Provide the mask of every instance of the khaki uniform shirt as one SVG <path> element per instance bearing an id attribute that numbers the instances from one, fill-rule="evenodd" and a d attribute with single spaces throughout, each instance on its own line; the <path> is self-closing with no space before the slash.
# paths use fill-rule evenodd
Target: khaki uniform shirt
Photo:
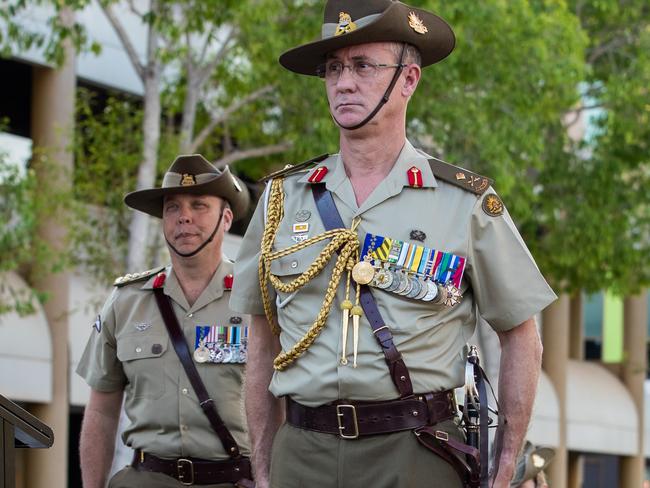
<path id="1" fill-rule="evenodd" d="M 125 445 L 165 458 L 192 457 L 215 460 L 228 458 L 220 440 L 214 432 L 200 406 L 196 396 L 170 340 L 152 290 L 154 277 L 146 281 L 134 282 L 115 289 L 105 304 L 76 371 L 93 389 L 104 392 L 125 390 L 125 410 L 130 422 L 123 434 Z M 241 328 L 250 325 L 250 317 L 232 312 L 228 306 L 229 291 L 224 290 L 224 277 L 232 271 L 232 263 L 224 259 L 207 287 L 193 305 L 189 306 L 174 272 L 169 267 L 163 292 L 171 298 L 172 305 L 192 353 L 195 349 L 196 326 L 232 326 L 231 321 Z M 209 394 L 215 401 L 216 409 L 245 455 L 250 453 L 243 410 L 242 389 L 244 364 L 206 362 L 195 364 Z"/>
<path id="2" fill-rule="evenodd" d="M 466 257 L 466 266 L 461 285 L 462 301 L 452 308 L 407 298 L 376 288 L 371 288 L 379 309 L 409 370 L 415 393 L 444 390 L 460 386 L 464 381 L 464 346 L 475 330 L 478 313 L 497 331 L 505 331 L 518 325 L 544 308 L 556 298 L 542 276 L 507 212 L 493 217 L 482 209 L 483 198 L 494 191 L 490 189 L 480 196 L 434 177 L 426 156 L 406 142 L 392 170 L 359 208 L 339 154 L 320 163 L 329 169 L 322 181 L 331 192 L 344 223 L 349 227 L 354 216 L 362 218 L 357 232 L 362 245 L 367 232 L 405 241 Z M 288 395 L 306 406 L 315 406 L 338 399 L 365 400 L 385 400 L 398 397 L 382 353 L 364 315 L 361 320 L 357 368 L 352 367 L 352 325 L 348 334 L 348 365 L 341 365 L 341 303 L 344 298 L 343 279 L 325 327 L 312 346 L 284 371 L 274 373 L 269 390 L 277 396 Z M 280 339 L 283 351 L 290 349 L 308 330 L 321 306 L 334 263 L 333 258 L 326 269 L 295 294 L 273 293 L 281 332 Z M 264 222 L 264 203 L 262 199 L 246 233 L 235 268 L 237 277 L 230 304 L 233 310 L 254 314 L 264 314 L 258 281 L 258 262 Z M 310 212 L 308 236 L 315 236 L 325 230 L 318 213 L 308 179 L 312 171 L 287 176 L 284 182 L 284 217 L 275 238 L 274 251 L 295 244 L 293 226 L 299 211 L 301 220 Z M 322 242 L 272 262 L 271 271 L 286 281 L 305 271 L 324 246 Z M 423 188 L 410 188 L 406 172 L 413 166 L 420 170 L 423 178 Z M 414 230 L 425 232 L 424 242 L 410 241 L 410 233 Z"/>

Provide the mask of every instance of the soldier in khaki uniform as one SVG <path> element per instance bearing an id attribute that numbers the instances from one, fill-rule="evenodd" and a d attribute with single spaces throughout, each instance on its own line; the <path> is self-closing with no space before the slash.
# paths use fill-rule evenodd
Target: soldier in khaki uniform
<path id="1" fill-rule="evenodd" d="M 432 426 L 442 448 L 464 438 L 454 419 L 455 408 L 451 390 L 464 384 L 465 348 L 480 315 L 498 332 L 503 350 L 499 390 L 502 411 L 507 417 L 501 460 L 493 487 L 509 487 L 532 407 L 541 361 L 541 345 L 533 317 L 556 298 L 540 273 L 503 204 L 487 178 L 432 158 L 411 145 L 405 134 L 407 104 L 420 82 L 421 68 L 440 61 L 452 51 L 455 40 L 449 25 L 432 13 L 388 0 L 327 0 L 321 40 L 287 51 L 279 62 L 292 72 L 323 77 L 330 112 L 340 131 L 340 153 L 273 174 L 244 239 L 235 268 L 238 277 L 230 303 L 233 310 L 253 314 L 245 395 L 257 487 L 388 488 L 432 486 L 457 487 L 463 483 L 455 467 L 417 442 L 424 427 Z M 318 205 L 329 190 L 345 229 L 325 225 Z M 374 312 L 364 285 L 368 286 L 379 313 Z M 329 221 L 335 212 L 325 206 L 322 215 Z"/>
<path id="2" fill-rule="evenodd" d="M 123 441 L 135 450 L 134 462 L 110 479 L 109 487 L 178 487 L 191 482 L 214 487 L 232 487 L 234 482 L 224 482 L 224 476 L 235 476 L 233 463 L 204 412 L 176 353 L 154 296 L 154 287 L 162 287 L 171 304 L 200 376 L 222 419 L 244 455 L 249 453 L 247 431 L 241 399 L 249 317 L 232 311 L 227 304 L 233 280 L 232 265 L 220 252 L 223 239 L 232 222 L 245 213 L 249 202 L 248 190 L 227 168 L 221 173 L 200 155 L 178 156 L 165 175 L 161 188 L 132 192 L 124 198 L 128 206 L 162 219 L 164 236 L 171 254 L 171 266 L 120 278 L 98 317 L 77 371 L 93 389 L 85 412 L 80 442 L 82 474 L 85 488 L 103 488 L 112 459 L 114 439 L 122 401 L 130 422 L 123 434 Z"/>

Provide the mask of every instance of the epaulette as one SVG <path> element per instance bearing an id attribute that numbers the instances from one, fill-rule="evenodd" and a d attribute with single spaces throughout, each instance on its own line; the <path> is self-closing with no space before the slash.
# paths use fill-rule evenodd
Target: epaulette
<path id="1" fill-rule="evenodd" d="M 462 168 L 445 162 L 436 158 L 432 158 L 428 160 L 432 171 L 435 176 L 447 182 L 481 196 L 489 187 L 493 182 L 493 180 Z"/>
<path id="2" fill-rule="evenodd" d="M 130 273 L 120 277 L 116 278 L 113 285 L 117 287 L 121 287 L 128 284 L 144 280 L 149 278 L 155 274 L 161 271 L 166 268 L 164 266 L 160 266 L 146 271 L 134 273 Z"/>
<path id="3" fill-rule="evenodd" d="M 288 164 L 282 169 L 271 173 L 265 176 L 258 181 L 261 183 L 263 183 L 271 179 L 292 174 L 305 168 L 313 164 L 320 162 L 330 156 L 326 153 L 316 157 L 295 165 Z"/>

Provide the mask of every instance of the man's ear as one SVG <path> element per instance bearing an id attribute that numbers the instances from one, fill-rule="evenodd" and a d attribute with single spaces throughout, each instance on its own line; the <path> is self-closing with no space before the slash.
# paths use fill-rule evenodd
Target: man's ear
<path id="1" fill-rule="evenodd" d="M 421 67 L 414 63 L 411 63 L 404 68 L 404 82 L 402 85 L 402 95 L 408 98 L 412 96 L 416 89 L 418 85 L 419 81 L 421 77 Z"/>
<path id="2" fill-rule="evenodd" d="M 224 205 L 223 211 L 223 215 L 222 220 L 223 220 L 224 232 L 228 232 L 232 225 L 233 219 L 233 214 L 230 208 L 230 207 Z"/>

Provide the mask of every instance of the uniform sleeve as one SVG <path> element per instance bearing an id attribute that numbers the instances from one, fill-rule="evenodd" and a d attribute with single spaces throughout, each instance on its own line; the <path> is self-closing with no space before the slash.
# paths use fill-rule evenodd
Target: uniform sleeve
<path id="1" fill-rule="evenodd" d="M 264 212 L 264 197 L 259 200 L 255 213 L 250 222 L 246 233 L 243 239 L 234 267 L 234 281 L 229 304 L 233 311 L 255 315 L 264 315 L 264 310 L 259 281 L 259 262 L 261 241 L 265 223 Z M 274 302 L 276 293 L 269 287 L 269 298 Z"/>
<path id="2" fill-rule="evenodd" d="M 89 339 L 76 371 L 92 389 L 107 392 L 122 390 L 127 382 L 121 363 L 117 357 L 115 334 L 116 321 L 114 308 L 120 290 L 116 288 L 106 302 L 93 328 Z"/>
<path id="3" fill-rule="evenodd" d="M 481 316 L 497 331 L 506 331 L 520 324 L 542 310 L 557 298 L 543 277 L 513 222 L 505 207 L 500 208 L 485 203 L 501 203 L 492 188 L 478 199 L 472 213 L 469 232 L 468 266 L 469 280 Z M 489 196 L 491 201 L 484 202 Z"/>

